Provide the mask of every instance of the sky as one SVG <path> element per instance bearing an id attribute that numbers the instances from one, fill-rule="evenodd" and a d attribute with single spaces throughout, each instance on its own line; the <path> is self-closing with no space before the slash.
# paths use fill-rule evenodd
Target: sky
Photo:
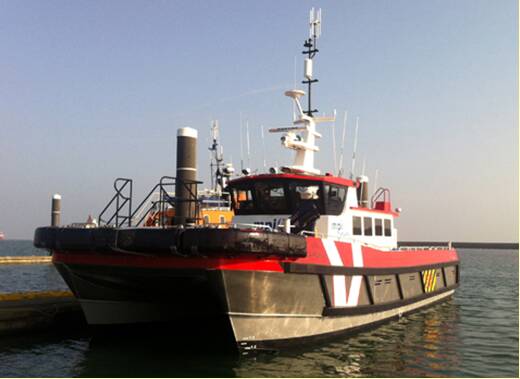
<path id="1" fill-rule="evenodd" d="M 302 87 L 302 43 L 308 35 L 308 12 L 311 7 L 322 7 L 323 25 L 313 72 L 319 80 L 313 92 L 313 105 L 327 116 L 337 109 L 336 137 L 338 154 L 344 111 L 348 111 L 344 166 L 350 168 L 355 120 L 359 116 L 359 136 L 355 174 L 368 174 L 373 189 L 377 170 L 377 186 L 390 187 L 393 206 L 403 208 L 397 223 L 399 240 L 518 241 L 518 3 L 513 0 L 417 1 L 413 0 L 345 1 L 36 1 L 0 1 L 0 229 L 8 238 L 32 239 L 35 227 L 49 225 L 52 194 L 62 194 L 62 223 L 84 222 L 89 214 L 98 215 L 113 194 L 112 181 L 117 177 L 133 178 L 137 201 L 164 175 L 175 175 L 176 130 L 187 125 L 199 130 L 199 178 L 209 183 L 208 150 L 211 120 L 219 120 L 225 159 L 240 168 L 240 123 L 249 125 L 251 146 L 250 159 L 244 152 L 241 159 L 262 172 L 264 155 L 268 166 L 291 164 L 293 155 L 280 146 L 278 134 L 265 135 L 265 151 L 261 142 L 261 129 L 289 125 L 292 119 L 292 104 L 283 91 Z M 332 124 L 320 124 L 322 137 L 316 165 L 324 172 L 333 172 Z"/>

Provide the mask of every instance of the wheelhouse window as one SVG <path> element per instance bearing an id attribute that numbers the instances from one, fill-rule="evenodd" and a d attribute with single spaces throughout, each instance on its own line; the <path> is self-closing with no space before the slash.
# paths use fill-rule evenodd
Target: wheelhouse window
<path id="1" fill-rule="evenodd" d="M 359 217 L 353 216 L 353 235 L 362 235 L 362 226 L 361 217 Z"/>
<path id="2" fill-rule="evenodd" d="M 301 208 L 308 206 L 312 204 L 316 206 L 320 213 L 324 213 L 323 210 L 321 195 L 321 189 L 319 185 L 315 184 L 295 183 L 291 183 L 289 186 L 290 190 L 292 203 L 292 208 L 294 212 Z"/>
<path id="3" fill-rule="evenodd" d="M 235 183 L 231 183 L 229 187 L 232 194 L 233 209 L 236 215 L 271 214 L 280 214 L 293 215 L 302 210 L 314 208 L 322 215 L 328 214 L 333 215 L 339 215 L 343 210 L 347 193 L 347 187 L 338 185 L 325 183 L 321 181 L 285 178 L 268 179 L 245 180 Z"/>
<path id="4" fill-rule="evenodd" d="M 367 236 L 372 236 L 372 218 L 368 217 L 364 217 L 363 219 L 364 227 L 364 235 Z"/>
<path id="5" fill-rule="evenodd" d="M 235 210 L 239 213 L 246 214 L 251 213 L 254 209 L 253 188 L 235 188 L 232 193 L 233 194 L 232 199 Z"/>
<path id="6" fill-rule="evenodd" d="M 256 202 L 258 210 L 263 213 L 286 214 L 290 212 L 286 198 L 285 191 L 283 183 L 261 182 L 257 182 L 255 185 L 257 201 Z"/>
<path id="7" fill-rule="evenodd" d="M 383 236 L 383 220 L 378 218 L 377 218 L 373 221 L 375 221 L 375 235 L 378 236 Z"/>
<path id="8" fill-rule="evenodd" d="M 387 219 L 385 219 L 384 222 L 384 235 L 387 236 L 391 236 L 391 220 Z"/>
<path id="9" fill-rule="evenodd" d="M 324 185 L 326 197 L 325 201 L 326 213 L 332 215 L 339 215 L 343 210 L 345 202 L 346 194 L 346 188 L 333 185 Z"/>

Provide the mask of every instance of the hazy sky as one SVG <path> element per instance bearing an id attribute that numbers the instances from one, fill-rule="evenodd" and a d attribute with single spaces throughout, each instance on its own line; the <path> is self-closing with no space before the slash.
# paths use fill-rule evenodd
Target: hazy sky
<path id="1" fill-rule="evenodd" d="M 345 166 L 350 167 L 355 116 L 360 118 L 358 169 L 366 158 L 366 172 L 374 183 L 374 170 L 379 169 L 378 184 L 391 188 L 393 205 L 404 209 L 397 223 L 401 240 L 518 241 L 518 1 L 298 1 L 0 1 L 0 228 L 10 238 L 32 238 L 35 227 L 50 223 L 50 196 L 58 191 L 63 197 L 63 222 L 85 221 L 89 212 L 96 216 L 112 195 L 112 180 L 120 175 L 133 178 L 138 197 L 148 191 L 162 175 L 175 175 L 175 129 L 187 125 L 199 129 L 199 177 L 207 182 L 209 174 L 207 146 L 211 119 L 219 119 L 226 159 L 240 163 L 239 119 L 250 121 L 252 168 L 263 168 L 259 128 L 287 125 L 291 121 L 292 105 L 282 92 L 293 87 L 295 58 L 298 84 L 302 75 L 302 43 L 308 33 L 308 11 L 312 5 L 323 8 L 323 30 L 314 72 L 320 80 L 313 95 L 315 107 L 328 115 L 336 108 L 341 121 L 345 108 L 349 111 Z M 317 165 L 323 170 L 332 171 L 331 127 L 323 124 Z M 280 147 L 278 134 L 266 136 L 268 165 L 291 163 L 292 155 Z"/>

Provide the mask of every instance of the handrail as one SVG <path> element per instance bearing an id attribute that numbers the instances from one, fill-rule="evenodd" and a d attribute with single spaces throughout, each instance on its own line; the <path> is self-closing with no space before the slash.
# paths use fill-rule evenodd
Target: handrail
<path id="1" fill-rule="evenodd" d="M 194 210 L 196 215 L 198 215 L 199 205 L 197 195 L 197 185 L 203 183 L 195 180 L 183 180 L 177 183 L 177 178 L 169 176 L 162 176 L 159 181 L 149 192 L 136 208 L 132 212 L 132 179 L 118 178 L 114 181 L 114 188 L 116 193 L 102 211 L 98 218 L 100 226 L 102 222 L 109 226 L 115 218 L 115 227 L 123 226 L 125 223 L 131 228 L 133 220 L 149 200 L 159 189 L 159 200 L 151 202 L 151 205 L 144 214 L 133 226 L 139 226 L 148 215 L 153 211 L 155 211 L 162 215 L 164 215 L 168 205 L 174 206 L 180 200 L 168 193 L 167 188 L 175 185 L 179 183 L 188 191 L 188 198 L 181 200 L 190 204 L 190 211 Z M 107 211 L 114 203 L 115 201 L 115 210 L 113 215 L 106 222 L 102 218 Z M 126 204 L 129 204 L 128 209 L 128 215 L 121 215 L 120 212 Z M 125 195 L 123 191 L 129 183 L 129 193 Z M 159 223 L 164 228 L 166 225 L 162 216 Z M 192 205 L 193 203 L 196 209 L 192 209 Z"/>
<path id="2" fill-rule="evenodd" d="M 374 208 L 377 200 L 382 197 L 384 202 L 389 202 L 391 201 L 390 196 L 390 192 L 389 188 L 379 187 L 374 193 L 371 198 L 371 208 Z M 387 197 L 388 195 L 388 199 L 387 201 Z"/>
<path id="3" fill-rule="evenodd" d="M 115 219 L 116 227 L 122 226 L 127 220 L 131 227 L 132 202 L 133 190 L 133 183 L 132 179 L 124 178 L 116 178 L 113 184 L 113 186 L 116 192 L 115 194 L 98 216 L 99 224 L 103 222 L 108 225 Z M 106 211 L 111 207 L 114 202 L 116 202 L 115 211 L 113 215 L 108 219 L 110 220 L 104 221 L 102 218 Z M 119 213 L 128 202 L 128 216 L 123 216 L 119 214 Z M 129 192 L 127 196 L 122 192 L 129 184 Z"/>

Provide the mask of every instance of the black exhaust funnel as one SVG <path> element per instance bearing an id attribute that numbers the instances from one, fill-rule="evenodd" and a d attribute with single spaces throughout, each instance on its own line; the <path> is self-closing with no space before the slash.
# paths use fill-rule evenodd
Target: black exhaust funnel
<path id="1" fill-rule="evenodd" d="M 197 212 L 197 189 L 196 176 L 197 178 L 196 160 L 197 130 L 189 127 L 184 127 L 177 130 L 177 162 L 175 188 L 175 211 L 174 224 L 179 225 L 196 222 Z"/>

